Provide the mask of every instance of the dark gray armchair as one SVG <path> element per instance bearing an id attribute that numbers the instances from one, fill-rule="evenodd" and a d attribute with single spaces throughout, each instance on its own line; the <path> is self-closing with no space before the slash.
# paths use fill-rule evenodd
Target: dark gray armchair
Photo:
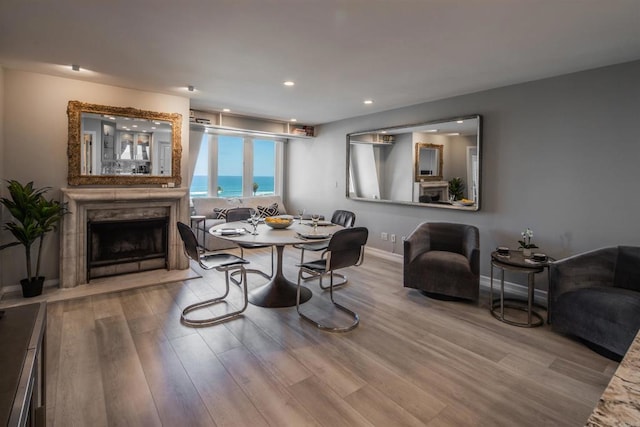
<path id="1" fill-rule="evenodd" d="M 550 323 L 555 331 L 575 336 L 596 346 L 595 350 L 604 349 L 604 354 L 611 357 L 607 352 L 613 353 L 615 359 L 620 358 L 624 355 L 640 328 L 640 247 L 620 246 L 599 249 L 579 254 L 550 264 L 549 305 L 548 314 Z"/>
<path id="2" fill-rule="evenodd" d="M 404 243 L 404 286 L 421 290 L 428 294 L 459 298 L 477 301 L 479 297 L 479 232 L 476 226 L 452 223 L 421 223 L 407 238 Z"/>

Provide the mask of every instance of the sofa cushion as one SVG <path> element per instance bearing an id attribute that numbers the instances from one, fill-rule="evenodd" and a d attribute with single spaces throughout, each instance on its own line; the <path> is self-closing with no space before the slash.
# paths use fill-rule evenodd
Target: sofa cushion
<path id="1" fill-rule="evenodd" d="M 236 198 L 232 199 L 213 197 L 204 197 L 200 198 L 193 198 L 193 202 L 195 210 L 197 215 L 204 215 L 208 218 L 214 218 L 214 208 L 223 209 L 229 209 L 241 206 L 240 200 Z"/>
<path id="2" fill-rule="evenodd" d="M 615 270 L 614 281 L 614 286 L 621 288 L 628 289 L 636 291 L 640 291 L 640 248 L 637 247 L 621 246 L 618 249 L 618 253 Z"/>
<path id="3" fill-rule="evenodd" d="M 258 205 L 257 210 L 261 217 L 266 218 L 264 217 L 276 216 L 280 214 L 279 212 L 278 205 L 277 203 L 274 203 L 268 206 L 262 206 Z"/>
<path id="4" fill-rule="evenodd" d="M 215 207 L 217 208 L 213 208 L 213 219 L 226 219 L 227 213 L 230 209 L 235 209 L 233 208 L 219 208 Z"/>
<path id="5" fill-rule="evenodd" d="M 286 214 L 286 210 L 284 205 L 280 196 L 254 196 L 252 197 L 246 197 L 241 200 L 241 205 L 244 207 L 250 207 L 255 209 L 259 206 L 269 206 L 275 203 L 278 205 L 278 210 L 280 215 Z"/>

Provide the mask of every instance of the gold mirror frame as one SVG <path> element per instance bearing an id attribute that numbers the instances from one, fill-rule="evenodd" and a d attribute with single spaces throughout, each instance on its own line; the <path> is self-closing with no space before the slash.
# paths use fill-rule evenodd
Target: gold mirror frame
<path id="1" fill-rule="evenodd" d="M 134 185 L 157 184 L 173 184 L 177 186 L 181 184 L 181 174 L 180 170 L 182 149 L 181 140 L 182 114 L 176 113 L 164 113 L 138 109 L 129 107 L 115 107 L 96 104 L 85 103 L 78 101 L 69 101 L 67 110 L 68 120 L 68 185 Z M 112 115 L 151 120 L 169 121 L 172 126 L 172 143 L 171 176 L 146 176 L 124 175 L 81 175 L 81 157 L 82 153 L 81 128 L 82 113 L 90 113 Z"/>
<path id="2" fill-rule="evenodd" d="M 426 181 L 441 181 L 443 178 L 443 146 L 438 144 L 424 143 L 419 142 L 415 144 L 415 155 L 414 157 L 415 161 L 414 166 L 415 178 L 415 182 Z M 434 149 L 438 150 L 438 173 L 435 175 L 422 175 L 420 172 L 420 150 L 424 148 L 425 149 Z"/>

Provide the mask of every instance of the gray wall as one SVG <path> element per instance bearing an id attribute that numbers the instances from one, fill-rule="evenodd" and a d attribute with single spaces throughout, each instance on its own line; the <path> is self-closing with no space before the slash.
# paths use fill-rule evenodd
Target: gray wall
<path id="1" fill-rule="evenodd" d="M 640 82 L 640 61 L 628 63 L 436 101 L 332 123 L 318 127 L 316 139 L 290 142 L 288 148 L 288 183 L 285 196 L 291 209 L 301 206 L 329 215 L 337 208 L 352 210 L 357 214 L 357 224 L 370 228 L 370 246 L 393 252 L 402 252 L 401 236 L 406 236 L 422 221 L 445 221 L 473 224 L 480 228 L 482 274 L 489 275 L 490 251 L 500 244 L 516 248 L 520 232 L 528 226 L 535 232 L 534 241 L 549 255 L 558 258 L 604 246 L 622 244 L 640 245 L 640 201 L 636 187 L 640 181 Z M 345 199 L 345 135 L 351 132 L 472 114 L 483 115 L 483 133 L 481 187 L 481 210 L 473 213 L 431 208 L 356 201 Z M 380 240 L 381 231 L 397 235 L 397 244 Z"/>

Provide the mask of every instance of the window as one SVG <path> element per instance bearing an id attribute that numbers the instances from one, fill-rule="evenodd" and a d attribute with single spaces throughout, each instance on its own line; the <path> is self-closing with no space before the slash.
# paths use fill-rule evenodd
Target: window
<path id="1" fill-rule="evenodd" d="M 270 139 L 263 136 L 258 137 L 250 136 L 234 136 L 219 134 L 202 133 L 200 146 L 191 183 L 190 194 L 192 198 L 209 196 L 228 197 L 245 197 L 253 195 L 260 195 L 281 194 L 282 172 L 281 168 L 282 160 L 282 141 L 277 139 Z"/>
<path id="2" fill-rule="evenodd" d="M 270 195 L 275 194 L 276 146 L 276 142 L 272 140 L 253 139 L 253 172 L 252 189 L 254 195 Z"/>
<path id="3" fill-rule="evenodd" d="M 219 197 L 239 197 L 243 196 L 243 168 L 244 162 L 243 149 L 244 141 L 242 137 L 228 136 L 218 136 L 217 186 L 218 184 L 217 192 Z"/>

